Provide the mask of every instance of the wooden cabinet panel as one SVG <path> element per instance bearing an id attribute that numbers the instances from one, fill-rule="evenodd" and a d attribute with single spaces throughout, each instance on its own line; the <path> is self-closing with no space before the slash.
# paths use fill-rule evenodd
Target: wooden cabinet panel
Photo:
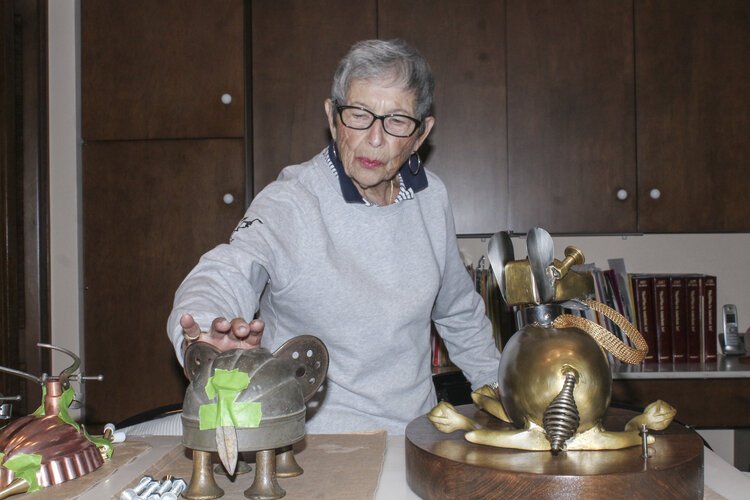
<path id="1" fill-rule="evenodd" d="M 84 140 L 219 137 L 244 137 L 244 9 L 242 0 L 195 0 L 188 2 L 180 0 L 83 0 L 81 8 L 81 48 L 82 126 Z M 224 94 L 231 96 L 231 103 L 226 104 L 221 101 Z"/>
<path id="2" fill-rule="evenodd" d="M 327 0 L 324 8 L 318 3 L 305 0 L 252 1 L 252 28 L 250 32 L 252 55 L 252 158 L 255 194 L 274 180 L 283 167 L 307 160 L 322 150 L 330 139 L 323 101 L 329 97 L 333 74 L 340 59 L 357 40 L 376 37 L 376 9 L 374 0 Z"/>
<path id="3" fill-rule="evenodd" d="M 87 143 L 83 149 L 84 173 L 83 177 L 85 364 L 86 374 L 104 374 L 104 382 L 86 384 L 87 423 L 116 422 L 139 412 L 182 401 L 186 383 L 166 333 L 166 321 L 171 309 L 176 288 L 205 251 L 222 242 L 226 242 L 243 213 L 244 153 L 242 139 L 150 141 L 119 141 Z M 238 201 L 228 206 L 222 199 L 228 192 Z"/>
<path id="4" fill-rule="evenodd" d="M 750 416 L 746 410 L 750 405 L 750 378 L 728 378 L 678 379 L 614 379 L 612 389 L 612 405 L 634 409 L 641 409 L 657 400 L 662 399 L 677 409 L 676 422 L 698 428 L 750 428 Z"/>
<path id="5" fill-rule="evenodd" d="M 710 2 L 698 0 L 636 0 L 635 5 L 635 32 L 637 96 L 639 206 L 639 229 L 644 232 L 709 232 L 750 231 L 750 136 L 750 65 L 747 58 L 750 53 L 750 4 L 745 0 Z M 650 197 L 651 189 L 658 189 L 662 195 L 657 199 Z"/>
<path id="6" fill-rule="evenodd" d="M 378 5 L 378 34 L 381 39 L 402 38 L 413 44 L 430 62 L 436 80 L 435 107 L 436 124 L 426 144 L 420 152 L 428 167 L 439 175 L 446 185 L 453 205 L 456 229 L 459 234 L 493 233 L 507 228 L 507 170 L 505 60 L 505 7 L 502 1 L 474 1 L 468 9 L 467 4 L 450 0 L 423 0 L 406 2 L 398 0 L 379 0 Z"/>
<path id="7" fill-rule="evenodd" d="M 632 232 L 636 229 L 635 124 L 632 2 L 628 0 L 601 2 L 597 0 L 540 1 L 507 0 L 508 145 L 510 204 L 510 229 L 523 233 L 535 225 L 556 233 Z M 617 192 L 623 188 L 629 196 L 622 201 L 617 198 Z"/>

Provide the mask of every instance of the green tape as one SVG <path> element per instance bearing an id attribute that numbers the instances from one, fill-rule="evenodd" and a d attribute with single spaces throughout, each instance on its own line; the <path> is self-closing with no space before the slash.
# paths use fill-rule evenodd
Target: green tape
<path id="1" fill-rule="evenodd" d="M 221 426 L 227 426 L 245 428 L 258 427 L 262 417 L 261 402 L 234 402 L 240 393 L 248 387 L 250 379 L 247 373 L 241 372 L 237 369 L 230 370 L 216 369 L 213 376 L 209 378 L 205 390 L 208 397 L 212 399 L 216 398 L 218 402 L 201 405 L 199 409 L 199 426 L 200 430 L 214 429 Z"/>
<path id="2" fill-rule="evenodd" d="M 72 388 L 68 387 L 61 395 L 61 403 L 59 406 L 58 417 L 64 422 L 72 426 L 77 430 L 80 431 L 80 426 L 70 415 L 68 409 L 74 399 L 75 394 Z M 46 386 L 42 386 L 42 404 L 34 411 L 32 415 L 41 417 L 46 415 L 44 404 L 47 395 Z"/>
<path id="3" fill-rule="evenodd" d="M 28 493 L 37 491 L 41 489 L 36 478 L 36 474 L 40 469 L 42 460 L 42 456 L 38 454 L 28 454 L 20 453 L 12 457 L 5 461 L 2 466 L 10 471 L 14 472 L 15 476 L 25 480 L 29 483 Z"/>
<path id="4" fill-rule="evenodd" d="M 43 416 L 45 415 L 45 411 L 44 404 L 46 397 L 46 386 L 42 385 L 42 390 L 41 405 L 31 414 L 34 416 Z"/>
<path id="5" fill-rule="evenodd" d="M 95 445 L 99 449 L 104 451 L 106 455 L 107 459 L 111 458 L 113 451 L 113 446 L 111 441 L 107 439 L 102 436 L 98 437 L 90 435 L 86 430 L 84 426 L 81 429 L 86 439 Z"/>
<path id="6" fill-rule="evenodd" d="M 74 399 L 75 394 L 72 388 L 68 386 L 68 388 L 64 390 L 61 396 L 61 403 L 59 411 L 58 416 L 62 421 L 72 426 L 80 432 L 80 425 L 69 415 L 68 409 Z"/>

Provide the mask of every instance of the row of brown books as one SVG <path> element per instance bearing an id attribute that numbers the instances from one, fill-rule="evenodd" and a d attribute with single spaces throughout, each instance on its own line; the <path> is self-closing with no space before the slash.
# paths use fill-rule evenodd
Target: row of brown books
<path id="1" fill-rule="evenodd" d="M 645 363 L 703 363 L 717 360 L 717 333 L 716 276 L 703 274 L 660 274 L 626 273 L 623 259 L 609 259 L 610 269 L 599 269 L 593 263 L 575 267 L 578 272 L 591 272 L 595 286 L 595 299 L 615 310 L 636 326 L 645 339 L 649 349 Z M 516 329 L 514 310 L 505 304 L 491 270 L 481 260 L 476 267 L 470 265 L 467 269 L 485 303 L 487 315 L 491 322 L 496 345 L 500 351 Z M 578 313 L 614 333 L 627 345 L 633 344 L 615 323 L 592 310 L 578 311 Z M 434 367 L 446 367 L 453 366 L 443 342 L 433 327 L 432 337 L 433 355 L 432 363 Z"/>
<path id="2" fill-rule="evenodd" d="M 660 363 L 693 363 L 715 361 L 717 357 L 717 333 L 716 320 L 717 314 L 716 293 L 717 281 L 715 276 L 702 274 L 630 274 L 631 294 L 637 327 L 649 345 L 649 353 L 645 361 Z"/>
<path id="3" fill-rule="evenodd" d="M 645 363 L 701 363 L 715 361 L 717 356 L 716 299 L 716 276 L 701 274 L 660 274 L 626 273 L 623 259 L 613 259 L 609 261 L 611 269 L 602 270 L 591 264 L 580 266 L 577 270 L 591 273 L 595 284 L 595 299 L 617 311 L 638 328 L 649 347 Z M 591 310 L 579 313 L 616 334 L 627 346 L 633 344 L 620 329 L 607 318 Z"/>

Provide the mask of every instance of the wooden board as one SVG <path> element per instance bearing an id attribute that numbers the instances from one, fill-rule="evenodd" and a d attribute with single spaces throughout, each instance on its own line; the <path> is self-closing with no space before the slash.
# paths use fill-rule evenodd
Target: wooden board
<path id="1" fill-rule="evenodd" d="M 610 451 L 569 451 L 554 457 L 550 452 L 532 452 L 491 447 L 469 443 L 465 440 L 463 430 L 445 435 L 436 429 L 424 415 L 411 422 L 406 428 L 406 471 L 408 485 L 424 499 L 463 498 L 609 498 L 703 498 L 704 479 L 703 442 L 696 432 L 674 423 L 662 432 L 654 433 L 657 441 L 649 447 L 651 457 L 643 460 L 641 447 Z M 511 427 L 471 405 L 462 405 L 457 410 L 485 426 L 498 429 Z M 606 430 L 621 430 L 636 413 L 625 410 L 611 408 L 603 419 Z"/>

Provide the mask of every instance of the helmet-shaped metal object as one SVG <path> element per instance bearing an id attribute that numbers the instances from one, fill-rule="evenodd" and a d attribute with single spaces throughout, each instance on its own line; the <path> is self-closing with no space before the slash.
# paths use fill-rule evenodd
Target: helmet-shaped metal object
<path id="1" fill-rule="evenodd" d="M 315 394 L 325 378 L 328 366 L 328 354 L 325 345 L 316 337 L 307 335 L 293 338 L 273 353 L 264 348 L 247 350 L 241 349 L 220 352 L 208 343 L 196 342 L 188 347 L 185 358 L 185 373 L 191 381 L 186 391 L 183 407 L 183 444 L 194 451 L 194 469 L 191 484 L 183 495 L 187 498 L 217 498 L 223 494 L 208 471 L 205 462 L 210 460 L 204 453 L 217 452 L 230 476 L 234 473 L 239 452 L 256 452 L 256 467 L 255 482 L 245 493 L 248 498 L 280 498 L 284 493 L 274 478 L 287 474 L 277 470 L 277 466 L 290 467 L 298 471 L 287 475 L 298 475 L 302 470 L 293 460 L 291 445 L 303 439 L 305 435 L 306 401 Z"/>

